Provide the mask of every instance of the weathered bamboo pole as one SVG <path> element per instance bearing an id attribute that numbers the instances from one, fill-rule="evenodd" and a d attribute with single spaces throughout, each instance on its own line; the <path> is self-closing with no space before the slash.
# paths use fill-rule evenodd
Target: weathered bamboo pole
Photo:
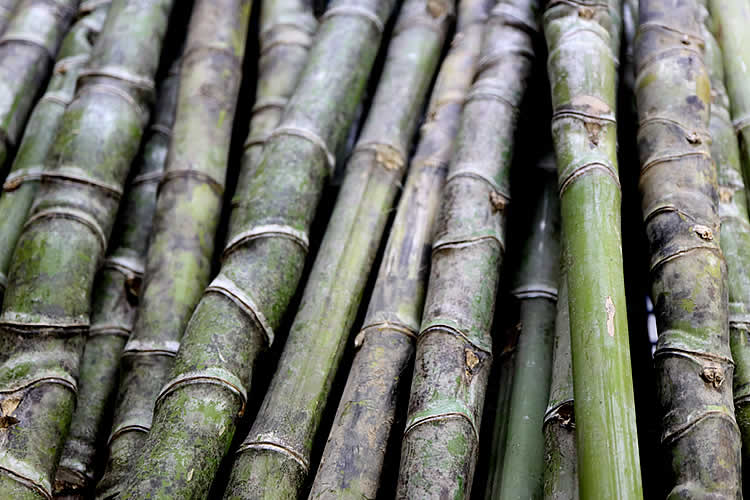
<path id="1" fill-rule="evenodd" d="M 29 118 L 22 140 L 8 176 L 5 181 L 0 199 L 0 255 L 0 303 L 7 283 L 7 274 L 12 256 L 40 183 L 43 164 L 55 140 L 66 106 L 73 100 L 78 76 L 86 65 L 93 49 L 93 44 L 102 28 L 110 2 L 102 2 L 98 0 L 87 0 L 80 5 L 78 19 L 63 40 L 50 82 L 43 97 L 39 100 Z"/>
<path id="2" fill-rule="evenodd" d="M 400 393 L 404 390 L 402 374 L 408 369 L 414 350 L 414 340 L 419 328 L 429 270 L 430 246 L 441 193 L 459 124 L 464 100 L 473 80 L 481 46 L 481 34 L 491 3 L 486 0 L 464 0 L 458 4 L 458 22 L 453 43 L 441 66 L 426 115 L 421 137 L 396 214 L 363 325 L 355 341 L 358 350 L 351 369 L 309 498 L 376 498 Z M 401 51 L 404 42 L 394 38 L 390 50 Z M 414 30 L 413 36 L 422 37 L 421 30 Z"/>
<path id="3" fill-rule="evenodd" d="M 531 69 L 539 3 L 535 0 L 500 0 L 491 12 L 485 28 L 477 78 L 466 100 L 455 153 L 449 170 L 432 250 L 432 266 L 420 333 L 417 342 L 415 368 L 401 458 L 397 498 L 449 498 L 469 496 L 476 460 L 479 428 L 492 352 L 490 331 L 505 240 L 506 209 L 509 201 L 509 175 L 518 110 Z"/>
<path id="4" fill-rule="evenodd" d="M 51 498 L 54 474 L 75 405 L 79 364 L 89 321 L 91 290 L 95 274 L 104 254 L 130 165 L 138 150 L 143 130 L 149 117 L 148 106 L 154 92 L 153 81 L 172 4 L 172 0 L 114 0 L 86 70 L 80 73 L 77 95 L 66 109 L 58 135 L 47 161 L 42 185 L 11 262 L 8 287 L 0 321 L 0 408 L 2 412 L 2 442 L 0 446 L 0 490 L 8 499 Z"/>
<path id="5" fill-rule="evenodd" d="M 661 441 L 669 464 L 670 475 L 665 481 L 671 498 L 740 498 L 740 434 L 734 417 L 731 383 L 723 383 L 732 377 L 734 364 L 730 352 L 726 266 L 717 238 L 720 226 L 716 169 L 710 154 L 711 137 L 708 129 L 711 94 L 711 87 L 704 63 L 701 2 L 681 0 L 643 0 L 640 6 L 640 19 L 636 45 L 636 91 L 639 115 L 638 141 L 641 169 L 640 184 L 644 219 L 650 244 L 652 291 L 660 336 L 654 355 L 662 429 Z"/>
<path id="6" fill-rule="evenodd" d="M 109 440 L 109 457 L 104 475 L 97 486 L 97 497 L 108 497 L 122 490 L 151 427 L 154 403 L 169 375 L 182 335 L 196 305 L 209 281 L 216 231 L 221 210 L 232 129 L 242 75 L 242 67 L 252 0 L 198 0 L 193 8 L 180 70 L 180 83 L 167 163 L 160 181 L 151 239 L 147 252 L 141 300 L 131 335 L 122 352 L 120 381 L 111 434 Z"/>
<path id="7" fill-rule="evenodd" d="M 556 151 L 564 238 L 570 262 L 567 275 L 574 382 L 580 493 L 583 498 L 642 498 L 641 474 L 639 461 L 622 260 L 621 216 L 621 195 L 616 154 L 616 116 L 617 64 L 620 46 L 621 0 L 551 0 L 544 15 L 545 33 L 549 50 L 548 66 L 553 106 L 552 133 Z"/>

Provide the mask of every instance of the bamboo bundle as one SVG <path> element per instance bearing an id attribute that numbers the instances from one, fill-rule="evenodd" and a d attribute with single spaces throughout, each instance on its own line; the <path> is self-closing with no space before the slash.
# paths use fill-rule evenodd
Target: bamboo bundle
<path id="1" fill-rule="evenodd" d="M 700 3 L 674 0 L 644 0 L 640 6 L 640 21 L 636 44 L 636 91 L 640 123 L 638 136 L 641 170 L 640 184 L 644 219 L 650 244 L 652 291 L 660 336 L 654 356 L 658 380 L 659 403 L 662 416 L 662 445 L 672 467 L 666 485 L 674 498 L 740 497 L 740 437 L 732 405 L 732 386 L 724 380 L 732 377 L 734 365 L 730 353 L 726 267 L 717 237 L 719 228 L 717 176 L 710 152 L 711 137 L 708 130 L 711 87 L 703 58 L 704 39 Z"/>
<path id="2" fill-rule="evenodd" d="M 167 163 L 160 181 L 151 239 L 147 253 L 141 299 L 132 333 L 123 350 L 120 382 L 111 435 L 108 443 L 109 457 L 105 473 L 97 487 L 98 497 L 109 497 L 125 488 L 125 481 L 139 454 L 151 425 L 154 402 L 167 381 L 184 329 L 209 279 L 216 231 L 220 216 L 232 128 L 242 74 L 242 68 L 251 4 L 251 0 L 198 0 L 194 5 L 181 62 L 179 89 Z"/>
<path id="3" fill-rule="evenodd" d="M 0 304 L 7 282 L 7 274 L 12 256 L 40 183 L 43 165 L 58 132 L 66 106 L 73 100 L 78 76 L 86 65 L 93 49 L 93 43 L 102 29 L 110 1 L 88 0 L 80 5 L 78 19 L 63 40 L 50 82 L 45 93 L 36 105 L 28 121 L 23 138 L 0 196 L 0 231 Z"/>
<path id="4" fill-rule="evenodd" d="M 482 31 L 490 6 L 488 0 L 464 0 L 458 4 L 458 21 L 453 43 L 441 66 L 426 114 L 421 136 L 393 224 L 363 325 L 355 339 L 357 351 L 312 488 L 309 498 L 375 498 L 378 491 L 388 443 L 403 382 L 402 374 L 408 368 L 414 351 L 413 342 L 419 327 L 429 271 L 430 245 L 440 196 L 459 123 L 464 100 L 473 80 L 480 49 Z M 394 37 L 389 51 L 400 52 L 405 42 Z M 407 66 L 398 58 L 389 68 L 403 72 L 394 66 Z M 415 29 L 411 36 L 422 37 L 421 29 Z M 378 91 L 388 94 L 388 86 Z M 398 103 L 391 102 L 385 109 Z"/>
<path id="5" fill-rule="evenodd" d="M 148 119 L 148 105 L 153 93 L 153 80 L 172 2 L 168 0 L 114 0 L 87 67 L 80 75 L 76 97 L 66 109 L 56 140 L 47 161 L 42 185 L 30 217 L 25 225 L 11 263 L 7 290 L 0 320 L 0 406 L 2 413 L 3 440 L 0 449 L 0 490 L 6 498 L 51 498 L 54 473 L 75 404 L 79 363 L 88 326 L 92 282 L 106 247 L 130 164 L 138 150 L 143 129 Z"/>
<path id="6" fill-rule="evenodd" d="M 432 247 L 432 266 L 420 332 L 417 341 L 415 368 L 403 445 L 397 498 L 468 497 L 471 487 L 478 443 L 478 429 L 491 360 L 490 328 L 494 309 L 499 267 L 504 249 L 506 208 L 509 200 L 509 172 L 518 107 L 523 96 L 533 57 L 532 39 L 537 29 L 536 18 L 539 5 L 535 0 L 501 0 L 493 9 L 487 22 L 477 77 L 465 103 L 456 150 L 449 169 L 441 210 Z"/>

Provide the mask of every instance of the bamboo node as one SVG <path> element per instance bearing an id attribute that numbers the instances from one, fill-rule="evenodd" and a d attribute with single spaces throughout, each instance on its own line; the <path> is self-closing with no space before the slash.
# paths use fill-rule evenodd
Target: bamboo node
<path id="1" fill-rule="evenodd" d="M 713 233 L 709 227 L 702 225 L 696 225 L 692 228 L 698 236 L 702 239 L 708 241 L 712 241 L 714 238 Z"/>
<path id="2" fill-rule="evenodd" d="M 377 30 L 381 34 L 384 30 L 384 23 L 377 15 L 366 8 L 353 5 L 340 5 L 328 9 L 321 18 L 321 23 L 333 17 L 340 15 L 360 17 L 370 22 Z"/>
<path id="3" fill-rule="evenodd" d="M 723 370 L 718 366 L 705 366 L 700 374 L 702 379 L 710 385 L 712 385 L 715 389 L 719 389 L 725 380 L 725 376 Z"/>

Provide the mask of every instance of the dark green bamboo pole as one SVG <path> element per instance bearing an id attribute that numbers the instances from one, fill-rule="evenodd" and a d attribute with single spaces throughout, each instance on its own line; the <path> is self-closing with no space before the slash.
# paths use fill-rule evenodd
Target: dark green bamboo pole
<path id="1" fill-rule="evenodd" d="M 509 199 L 509 176 L 518 107 L 523 96 L 534 56 L 531 38 L 536 34 L 539 3 L 534 0 L 500 0 L 491 13 L 485 28 L 477 78 L 466 100 L 455 153 L 450 166 L 432 248 L 432 267 L 420 332 L 417 341 L 415 368 L 401 458 L 397 498 L 464 498 L 469 496 L 477 454 L 478 435 L 492 351 L 490 332 L 505 237 L 506 210 Z"/>
<path id="2" fill-rule="evenodd" d="M 621 0 L 554 0 L 549 3 L 544 17 L 545 33 L 550 54 L 548 64 L 553 106 L 552 132 L 556 151 L 564 237 L 569 257 L 568 285 L 575 398 L 580 493 L 583 498 L 643 498 L 639 460 L 622 259 L 621 216 L 621 195 L 616 154 L 616 116 L 617 61 L 620 46 Z"/>
<path id="3" fill-rule="evenodd" d="M 73 99 L 78 76 L 87 63 L 93 48 L 93 42 L 102 28 L 110 2 L 95 0 L 82 2 L 79 9 L 79 17 L 66 36 L 61 46 L 51 79 L 44 96 L 39 100 L 31 114 L 20 145 L 9 174 L 5 181 L 0 199 L 0 280 L 0 303 L 7 283 L 7 274 L 12 256 L 40 183 L 43 163 L 53 144 L 66 107 Z"/>
<path id="4" fill-rule="evenodd" d="M 650 244 L 652 292 L 660 336 L 654 356 L 662 430 L 661 441 L 671 473 L 664 481 L 671 498 L 740 498 L 740 436 L 733 412 L 731 381 L 734 365 L 730 353 L 726 267 L 718 242 L 719 226 L 717 176 L 710 152 L 711 137 L 708 130 L 711 87 L 703 58 L 702 8 L 700 2 L 679 0 L 643 0 L 640 5 L 640 19 L 636 45 L 636 91 L 639 115 L 638 143 L 641 167 L 640 184 L 644 220 Z"/>
<path id="5" fill-rule="evenodd" d="M 61 43 L 78 8 L 79 0 L 21 0 L 0 39 L 0 121 L 0 172 L 4 173 L 2 169 L 21 137 L 29 115 L 38 97 L 38 93 L 44 87 Z"/>
<path id="6" fill-rule="evenodd" d="M 495 497 L 501 499 L 542 499 L 543 493 L 544 450 L 543 420 L 549 396 L 555 323 L 560 251 L 559 236 L 560 218 L 554 158 L 548 157 L 541 161 L 532 178 L 541 185 L 536 194 L 534 211 L 512 293 L 520 302 L 521 331 L 518 343 L 509 409 L 507 434 L 501 480 L 496 484 Z"/>
<path id="7" fill-rule="evenodd" d="M 122 352 L 120 382 L 109 445 L 110 452 L 105 473 L 97 487 L 98 497 L 108 497 L 122 490 L 151 426 L 154 403 L 162 386 L 166 383 L 186 325 L 209 280 L 216 231 L 220 215 L 232 129 L 242 74 L 242 67 L 251 6 L 251 0 L 198 0 L 193 9 L 180 71 L 180 81 L 176 112 L 166 167 L 160 182 L 151 240 L 147 251 L 141 304 L 138 309 L 132 333 Z"/>
<path id="8" fill-rule="evenodd" d="M 243 160 L 243 169 L 254 169 L 254 174 L 242 173 L 247 182 L 239 184 L 230 219 L 230 234 L 221 271 L 204 293 L 188 326 L 169 381 L 156 401 L 153 427 L 123 497 L 141 498 L 143 490 L 157 498 L 188 498 L 205 496 L 217 469 L 232 442 L 238 418 L 242 416 L 256 357 L 269 345 L 300 279 L 307 247 L 307 236 L 325 181 L 333 165 L 331 153 L 345 137 L 361 97 L 379 44 L 383 24 L 393 8 L 392 1 L 349 0 L 333 4 L 325 15 L 298 86 L 287 107 L 280 126 L 267 138 L 263 156 L 256 167 L 247 153 Z M 277 61 L 286 74 L 295 60 Z M 298 41 L 306 30 L 298 29 L 287 33 Z M 301 51 L 287 52 L 299 56 Z"/>
<path id="9" fill-rule="evenodd" d="M 76 408 L 57 472 L 55 487 L 56 495 L 86 495 L 95 483 L 100 468 L 97 462 L 103 453 L 97 448 L 101 443 L 102 434 L 108 431 L 106 425 L 107 409 L 117 388 L 117 376 L 121 352 L 132 330 L 137 309 L 145 258 L 156 205 L 157 186 L 163 175 L 175 111 L 179 81 L 179 61 L 176 61 L 166 77 L 160 84 L 153 120 L 145 135 L 140 160 L 132 178 L 115 227 L 109 253 L 95 282 L 89 336 L 86 342 L 78 382 L 79 390 Z"/>
<path id="10" fill-rule="evenodd" d="M 154 92 L 153 81 L 172 4 L 171 0 L 114 0 L 86 70 L 81 73 L 76 98 L 66 109 L 31 216 L 27 221 L 11 262 L 8 287 L 0 321 L 0 408 L 3 413 L 0 449 L 0 490 L 8 499 L 51 498 L 54 473 L 75 405 L 79 363 L 88 326 L 92 283 L 107 245 L 123 186 L 149 116 L 148 108 Z"/>
<path id="11" fill-rule="evenodd" d="M 293 497 L 298 495 L 309 471 L 310 455 L 322 413 L 351 328 L 392 206 L 406 168 L 410 144 L 439 59 L 453 10 L 452 3 L 426 0 L 407 0 L 402 7 L 390 43 L 383 70 L 371 108 L 347 169 L 340 193 L 274 378 L 248 436 L 239 448 L 227 489 L 225 498 L 252 498 Z"/>
<path id="12" fill-rule="evenodd" d="M 408 369 L 414 350 L 414 343 L 419 327 L 429 271 L 430 245 L 441 193 L 459 124 L 463 102 L 473 80 L 481 46 L 482 29 L 490 7 L 488 0 L 464 0 L 458 4 L 458 23 L 453 43 L 442 65 L 431 98 L 421 136 L 393 224 L 363 325 L 355 340 L 357 351 L 309 497 L 313 499 L 334 498 L 375 498 L 378 492 L 386 451 L 397 409 L 399 394 L 403 389 L 403 372 Z M 403 42 L 395 38 L 389 50 L 400 51 Z M 412 36 L 423 36 L 418 31 Z"/>
<path id="13" fill-rule="evenodd" d="M 4 32 L 7 27 L 20 0 L 0 0 L 0 35 Z"/>
<path id="14" fill-rule="evenodd" d="M 552 375 L 548 406 L 544 417 L 543 430 L 545 442 L 544 473 L 544 499 L 549 500 L 578 500 L 579 495 L 574 404 L 574 395 L 570 327 L 566 272 L 564 260 L 561 264 L 560 283 L 556 317 Z"/>

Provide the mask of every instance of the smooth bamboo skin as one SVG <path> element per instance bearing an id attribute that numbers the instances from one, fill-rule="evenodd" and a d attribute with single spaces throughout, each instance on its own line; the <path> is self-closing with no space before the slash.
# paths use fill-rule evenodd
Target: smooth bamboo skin
<path id="1" fill-rule="evenodd" d="M 573 367 L 580 496 L 586 498 L 643 498 L 642 490 L 629 345 L 622 257 L 621 218 L 621 197 L 616 154 L 616 118 L 617 59 L 620 47 L 621 5 L 620 0 L 552 0 L 544 16 L 545 33 L 550 54 L 548 64 L 553 106 L 552 131 L 558 166 L 564 244 L 569 253 L 568 282 Z"/>
<path id="2" fill-rule="evenodd" d="M 93 49 L 93 42 L 102 28 L 110 2 L 102 3 L 96 0 L 82 2 L 79 9 L 79 17 L 63 40 L 53 73 L 44 95 L 37 103 L 29 118 L 23 137 L 9 174 L 5 181 L 0 199 L 0 255 L 0 303 L 7 283 L 7 274 L 12 256 L 40 183 L 43 164 L 55 140 L 66 106 L 73 100 L 78 76 L 87 63 Z"/>
<path id="3" fill-rule="evenodd" d="M 541 499 L 543 495 L 544 451 L 544 435 L 541 431 L 548 402 L 552 367 L 552 351 L 554 340 L 560 252 L 559 234 L 560 224 L 560 211 L 554 161 L 546 158 L 534 174 L 535 181 L 540 184 L 530 228 L 525 240 L 522 260 L 512 293 L 520 302 L 521 333 L 518 341 L 508 419 L 502 474 L 495 497 L 501 499 Z"/>
<path id="4" fill-rule="evenodd" d="M 640 6 L 640 19 L 636 45 L 636 91 L 639 114 L 638 144 L 641 168 L 640 185 L 644 218 L 650 244 L 652 291 L 660 335 L 654 357 L 658 380 L 658 398 L 662 420 L 662 445 L 670 468 L 665 483 L 670 498 L 741 498 L 740 469 L 740 436 L 734 415 L 730 380 L 733 373 L 728 324 L 728 292 L 725 261 L 718 242 L 719 226 L 717 176 L 710 152 L 711 137 L 708 130 L 711 88 L 703 57 L 702 13 L 700 2 L 681 0 L 644 0 Z"/>
<path id="5" fill-rule="evenodd" d="M 429 272 L 430 254 L 434 223 L 446 174 L 459 124 L 464 99 L 474 78 L 481 45 L 482 29 L 490 7 L 488 0 L 464 0 L 458 4 L 458 22 L 453 43 L 441 66 L 426 115 L 419 142 L 393 224 L 363 325 L 355 340 L 357 351 L 310 494 L 309 499 L 340 498 L 375 498 L 378 492 L 386 451 L 397 409 L 400 392 L 404 390 L 402 376 L 408 368 L 414 352 L 414 341 L 419 328 Z M 401 50 L 394 39 L 391 50 Z"/>
<path id="6" fill-rule="evenodd" d="M 20 2 L 20 0 L 0 0 L 0 35 L 4 32 L 12 18 L 15 9 Z"/>
<path id="7" fill-rule="evenodd" d="M 81 363 L 78 384 L 79 389 L 76 408 L 57 471 L 55 495 L 85 495 L 94 484 L 101 452 L 98 448 L 106 428 L 107 409 L 117 389 L 117 377 L 121 353 L 134 324 L 146 253 L 156 207 L 157 187 L 164 171 L 175 112 L 179 82 L 178 60 L 160 85 L 152 122 L 145 134 L 141 156 L 135 169 L 114 230 L 109 252 L 95 282 L 89 333 Z"/>
<path id="8" fill-rule="evenodd" d="M 39 93 L 44 87 L 62 41 L 78 8 L 78 0 L 21 0 L 0 39 L 0 173 L 10 155 L 17 145 Z"/>
<path id="9" fill-rule="evenodd" d="M 431 273 L 418 340 L 407 422 L 402 446 L 397 498 L 468 498 L 476 465 L 479 426 L 491 362 L 492 347 L 490 333 L 505 238 L 506 208 L 509 201 L 509 176 L 517 114 L 530 72 L 533 56 L 532 38 L 537 32 L 536 20 L 539 4 L 534 0 L 501 0 L 492 10 L 485 28 L 477 78 L 466 100 L 455 153 L 450 166 L 432 248 Z"/>
<path id="10" fill-rule="evenodd" d="M 544 418 L 543 429 L 545 444 L 544 471 L 544 484 L 543 499 L 548 500 L 579 500 L 578 464 L 576 442 L 576 432 L 574 408 L 574 391 L 567 281 L 565 274 L 565 262 L 561 266 L 561 272 L 555 324 L 555 336 L 552 373 L 548 406 Z"/>
<path id="11" fill-rule="evenodd" d="M 0 489 L 6 499 L 50 498 L 54 473 L 75 405 L 79 364 L 88 327 L 92 284 L 107 245 L 130 164 L 136 155 L 149 114 L 148 109 L 154 93 L 153 81 L 172 4 L 172 0 L 114 0 L 86 70 L 81 73 L 75 99 L 66 109 L 59 132 L 47 161 L 42 185 L 11 262 L 8 287 L 0 321 L 0 403 L 3 414 L 4 436 L 0 452 Z"/>
<path id="12" fill-rule="evenodd" d="M 242 67 L 252 2 L 248 0 L 199 0 L 193 9 L 180 70 L 180 81 L 176 112 L 164 175 L 160 181 L 151 239 L 147 253 L 141 299 L 132 333 L 122 352 L 120 382 L 109 445 L 110 453 L 105 473 L 97 487 L 97 497 L 108 497 L 122 490 L 151 427 L 154 403 L 169 375 L 183 333 L 195 307 L 209 281 L 216 231 L 221 210 L 232 129 L 242 75 Z"/>
<path id="13" fill-rule="evenodd" d="M 342 187 L 274 378 L 253 425 L 239 449 L 226 492 L 226 498 L 256 498 L 297 497 L 309 471 L 310 456 L 320 420 L 374 260 L 392 207 L 405 171 L 411 142 L 439 60 L 453 11 L 452 3 L 421 0 L 408 0 L 401 8 L 377 90 L 362 132 L 349 162 Z"/>

